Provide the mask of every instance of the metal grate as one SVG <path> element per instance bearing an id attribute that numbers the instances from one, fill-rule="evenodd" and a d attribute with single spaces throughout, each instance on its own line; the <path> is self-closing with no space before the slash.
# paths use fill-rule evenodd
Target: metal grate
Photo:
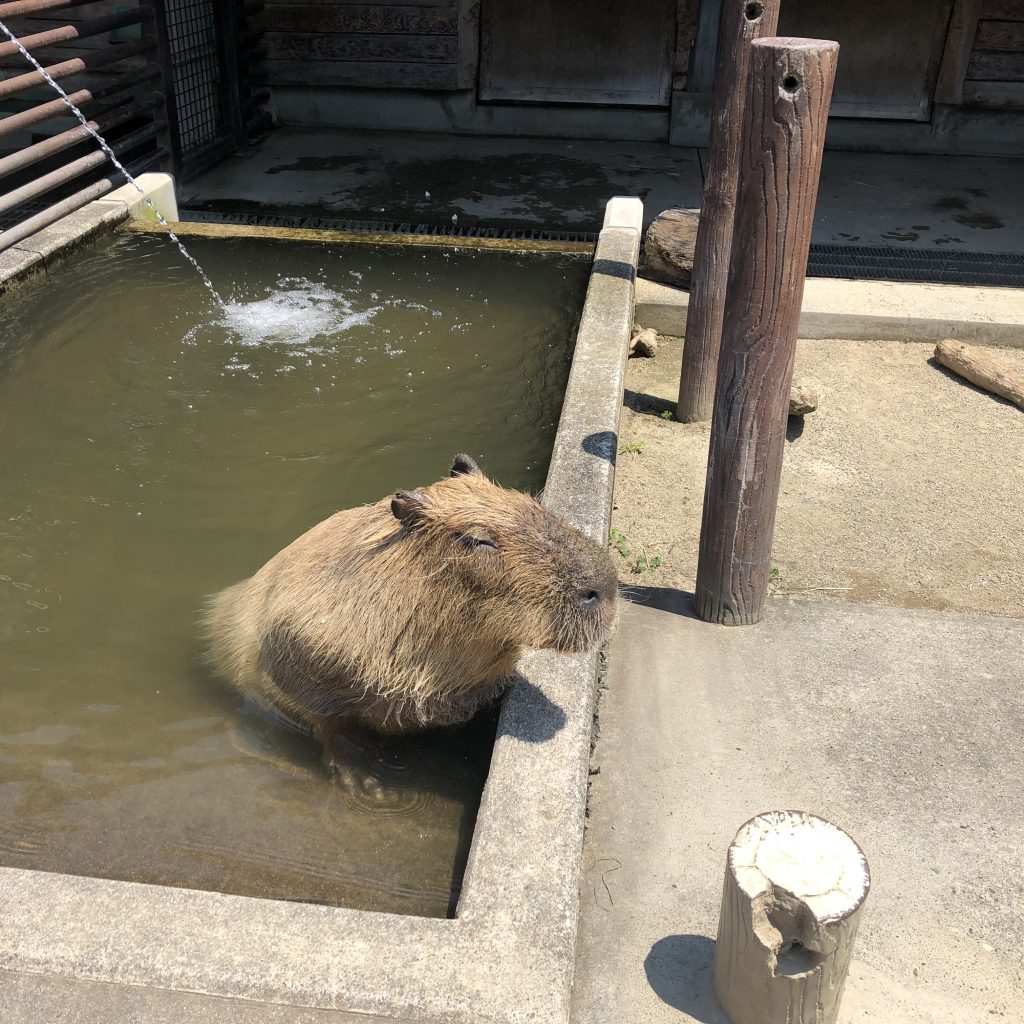
<path id="1" fill-rule="evenodd" d="M 814 244 L 811 248 L 808 265 L 808 276 L 839 278 L 854 278 L 911 282 L 1012 287 L 1024 287 L 1024 255 L 969 251 L 939 251 L 917 248 L 874 247 L 842 245 Z"/>
<path id="2" fill-rule="evenodd" d="M 380 234 L 406 234 L 440 236 L 459 238 L 489 238 L 509 240 L 569 242 L 575 243 L 596 244 L 597 233 L 518 228 L 509 228 L 478 226 L 457 227 L 450 224 L 442 225 L 402 222 L 342 219 L 317 216 L 303 217 L 239 212 L 229 213 L 182 209 L 179 214 L 183 221 L 353 232 Z"/>
<path id="3" fill-rule="evenodd" d="M 193 177 L 240 147 L 248 136 L 264 126 L 265 116 L 259 106 L 267 97 L 253 91 L 252 66 L 258 63 L 260 30 L 245 30 L 247 18 L 255 6 L 236 0 L 153 0 L 160 25 L 160 53 L 166 87 L 171 94 L 172 148 L 176 172 L 183 178 Z"/>

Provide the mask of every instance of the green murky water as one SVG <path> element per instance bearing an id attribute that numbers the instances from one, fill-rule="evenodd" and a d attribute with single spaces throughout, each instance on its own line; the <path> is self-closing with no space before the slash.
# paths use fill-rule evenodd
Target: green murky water
<path id="1" fill-rule="evenodd" d="M 344 792 L 323 774 L 318 749 L 212 678 L 202 664 L 196 613 L 205 595 L 250 574 L 291 539 L 335 510 L 428 482 L 446 473 L 453 452 L 468 450 L 500 483 L 529 489 L 543 485 L 589 267 L 580 259 L 232 240 L 194 241 L 190 247 L 222 293 L 236 300 L 224 316 L 163 237 L 121 236 L 88 250 L 57 271 L 0 300 L 0 736 L 0 864 L 404 913 L 445 915 L 457 893 L 493 738 L 494 716 L 466 729 L 403 741 L 381 776 L 391 797 L 383 809 Z"/>

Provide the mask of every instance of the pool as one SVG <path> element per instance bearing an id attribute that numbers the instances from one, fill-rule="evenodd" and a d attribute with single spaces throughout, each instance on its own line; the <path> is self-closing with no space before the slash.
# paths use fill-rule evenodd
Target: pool
<path id="1" fill-rule="evenodd" d="M 537 489 L 545 478 L 591 264 L 584 258 L 247 240 L 192 240 L 189 247 L 231 303 L 223 314 L 163 237 L 118 234 L 84 250 L 52 276 L 36 278 L 0 302 L 0 429 L 7 441 L 0 488 L 0 865 L 415 915 L 449 916 L 455 904 L 494 736 L 494 717 L 401 744 L 385 779 L 391 798 L 378 807 L 341 790 L 324 775 L 315 746 L 215 679 L 204 666 L 197 615 L 204 596 L 251 573 L 303 530 L 332 512 L 443 476 L 455 451 L 467 450 L 503 485 Z"/>

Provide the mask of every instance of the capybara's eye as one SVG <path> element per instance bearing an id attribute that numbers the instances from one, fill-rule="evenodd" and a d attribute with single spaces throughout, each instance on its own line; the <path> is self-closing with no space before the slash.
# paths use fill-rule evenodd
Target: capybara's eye
<path id="1" fill-rule="evenodd" d="M 497 544 L 487 537 L 465 534 L 460 539 L 466 546 L 472 549 L 482 551 L 498 551 Z"/>

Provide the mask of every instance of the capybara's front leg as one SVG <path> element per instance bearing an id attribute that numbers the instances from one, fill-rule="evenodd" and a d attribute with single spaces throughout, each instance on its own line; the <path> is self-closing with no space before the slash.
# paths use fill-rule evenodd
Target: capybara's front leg
<path id="1" fill-rule="evenodd" d="M 402 766 L 391 762 L 387 755 L 383 738 L 360 729 L 349 721 L 335 719 L 328 723 L 314 727 L 314 734 L 322 745 L 324 765 L 344 794 L 357 803 L 388 804 L 398 800 L 400 792 L 399 787 L 388 784 L 388 776 L 402 771 Z"/>

